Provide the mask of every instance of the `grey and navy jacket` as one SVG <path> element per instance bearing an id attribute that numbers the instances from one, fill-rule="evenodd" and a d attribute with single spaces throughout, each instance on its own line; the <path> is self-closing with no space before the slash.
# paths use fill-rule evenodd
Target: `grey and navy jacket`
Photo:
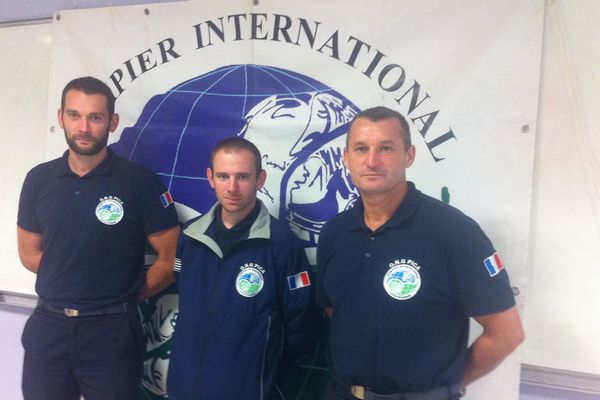
<path id="1" fill-rule="evenodd" d="M 171 400 L 209 399 L 214 400 L 265 400 L 285 398 L 278 384 L 285 366 L 301 363 L 312 354 L 320 332 L 321 311 L 315 304 L 309 264 L 301 244 L 288 227 L 270 216 L 265 206 L 261 204 L 260 212 L 251 227 L 248 238 L 240 242 L 225 257 L 213 237 L 212 224 L 216 211 L 217 204 L 205 215 L 189 222 L 180 236 L 174 269 L 179 295 L 179 311 L 173 338 L 168 378 L 168 393 Z"/>

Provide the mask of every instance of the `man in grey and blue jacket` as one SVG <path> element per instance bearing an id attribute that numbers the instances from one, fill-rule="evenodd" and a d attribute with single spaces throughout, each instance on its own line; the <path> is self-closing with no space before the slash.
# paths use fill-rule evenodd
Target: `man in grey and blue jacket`
<path id="1" fill-rule="evenodd" d="M 180 298 L 178 321 L 173 339 L 168 381 L 169 398 L 173 400 L 210 399 L 285 399 L 279 385 L 285 366 L 297 364 L 311 354 L 319 334 L 320 313 L 314 302 L 310 268 L 301 244 L 287 226 L 270 216 L 266 208 L 255 196 L 265 182 L 266 172 L 262 169 L 260 151 L 250 142 L 237 136 L 220 142 L 213 151 L 207 175 L 218 201 L 206 214 L 187 222 L 180 237 L 174 269 Z"/>

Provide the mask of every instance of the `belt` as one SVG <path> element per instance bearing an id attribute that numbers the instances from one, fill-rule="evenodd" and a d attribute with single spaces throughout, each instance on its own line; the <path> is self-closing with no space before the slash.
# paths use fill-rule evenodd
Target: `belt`
<path id="1" fill-rule="evenodd" d="M 459 393 L 459 385 L 445 386 L 439 387 L 426 392 L 408 392 L 388 394 L 378 394 L 371 391 L 362 386 L 353 385 L 349 387 L 349 392 L 355 397 L 361 400 L 449 400 Z"/>
<path id="2" fill-rule="evenodd" d="M 126 313 L 130 309 L 136 307 L 136 304 L 131 302 L 127 303 L 123 303 L 105 308 L 89 310 L 81 310 L 70 308 L 65 308 L 55 307 L 51 305 L 47 304 L 41 300 L 38 301 L 38 307 L 46 311 L 47 311 L 64 315 L 68 317 L 75 317 L 98 316 L 111 314 L 115 314 Z"/>

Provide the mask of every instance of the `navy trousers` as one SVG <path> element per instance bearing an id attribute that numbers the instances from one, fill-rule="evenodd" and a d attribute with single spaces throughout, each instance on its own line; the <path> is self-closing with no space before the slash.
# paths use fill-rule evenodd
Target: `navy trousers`
<path id="1" fill-rule="evenodd" d="M 25 400 L 78 400 L 82 394 L 86 400 L 132 400 L 138 398 L 145 344 L 138 309 L 134 307 L 123 313 L 96 316 L 72 317 L 44 310 L 38 307 L 26 323 L 22 337 L 22 341 L 25 352 L 23 371 L 22 389 Z"/>

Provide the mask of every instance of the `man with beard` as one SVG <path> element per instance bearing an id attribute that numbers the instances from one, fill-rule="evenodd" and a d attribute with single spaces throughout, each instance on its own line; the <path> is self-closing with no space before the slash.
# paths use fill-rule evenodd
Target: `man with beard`
<path id="1" fill-rule="evenodd" d="M 73 80 L 64 87 L 58 117 L 59 125 L 63 128 L 69 148 L 62 157 L 36 166 L 28 173 L 21 192 L 17 226 L 19 255 L 24 267 L 37 274 L 36 288 L 39 298 L 37 307 L 25 326 L 22 339 L 25 350 L 22 387 L 25 400 L 35 399 L 78 400 L 82 394 L 86 400 L 137 398 L 142 368 L 144 341 L 136 301 L 155 294 L 172 282 L 172 268 L 179 231 L 177 217 L 170 194 L 153 172 L 119 157 L 106 147 L 109 133 L 117 128 L 119 117 L 114 111 L 115 98 L 107 86 L 96 78 L 84 77 Z M 145 274 L 143 270 L 146 238 L 158 254 L 155 262 Z"/>

